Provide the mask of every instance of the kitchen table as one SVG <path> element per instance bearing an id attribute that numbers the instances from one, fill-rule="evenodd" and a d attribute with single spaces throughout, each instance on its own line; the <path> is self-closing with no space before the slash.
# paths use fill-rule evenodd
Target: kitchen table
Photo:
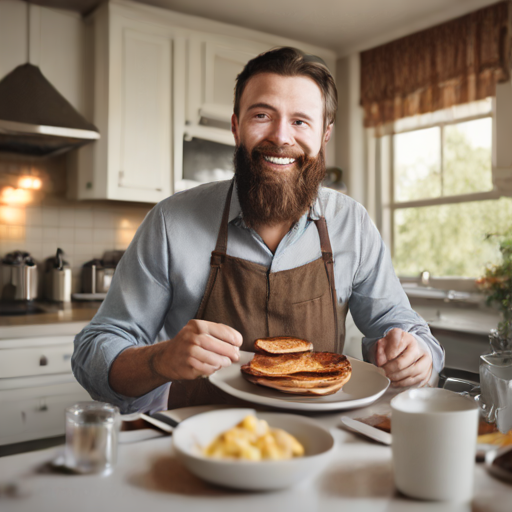
<path id="1" fill-rule="evenodd" d="M 482 464 L 475 465 L 475 496 L 472 504 L 451 504 L 415 501 L 400 495 L 394 487 L 391 448 L 362 438 L 342 429 L 340 419 L 342 414 L 357 418 L 383 412 L 389 402 L 388 392 L 380 401 L 365 409 L 327 413 L 314 417 L 331 431 L 337 443 L 331 463 L 320 475 L 293 488 L 272 492 L 242 492 L 219 488 L 203 482 L 188 472 L 173 454 L 172 437 L 160 437 L 119 445 L 118 464 L 110 476 L 60 474 L 49 471 L 48 464 L 54 457 L 58 448 L 0 458 L 0 484 L 5 491 L 7 483 L 12 482 L 16 487 L 0 496 L 0 511 L 5 512 L 76 512 L 107 511 L 140 512 L 175 511 L 270 512 L 275 511 L 312 512 L 318 510 L 332 511 L 413 512 L 510 512 L 512 505 L 512 484 L 498 480 L 488 474 Z"/>

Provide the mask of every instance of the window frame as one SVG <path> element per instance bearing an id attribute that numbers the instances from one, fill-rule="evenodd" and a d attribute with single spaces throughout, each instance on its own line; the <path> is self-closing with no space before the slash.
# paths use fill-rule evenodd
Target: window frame
<path id="1" fill-rule="evenodd" d="M 395 191 L 393 182 L 393 186 L 390 192 L 391 199 L 390 206 L 393 212 L 397 209 L 416 207 L 421 207 L 448 204 L 453 204 L 499 198 L 499 194 L 496 190 L 492 189 L 488 191 L 465 194 L 454 195 L 408 201 L 395 201 L 394 195 Z M 493 111 L 485 114 L 475 115 L 438 123 L 433 123 L 416 128 L 411 128 L 398 131 L 394 129 L 390 134 L 390 157 L 391 181 L 393 181 L 394 175 L 394 136 L 400 134 L 432 128 L 439 127 L 441 140 L 440 151 L 441 155 L 441 179 L 443 178 L 444 166 L 444 152 L 443 148 L 444 130 L 446 126 L 487 118 L 491 118 L 493 127 L 492 132 L 491 167 L 492 167 L 492 154 L 494 146 L 494 118 Z"/>
<path id="2" fill-rule="evenodd" d="M 422 207 L 450 204 L 460 204 L 468 202 L 500 199 L 502 195 L 495 185 L 494 175 L 496 164 L 496 145 L 497 141 L 496 118 L 496 98 L 492 98 L 492 106 L 490 112 L 466 116 L 443 121 L 429 123 L 419 126 L 396 130 L 394 125 L 388 126 L 385 134 L 377 138 L 373 129 L 366 129 L 367 187 L 367 208 L 392 256 L 394 252 L 394 214 L 396 210 L 407 208 Z M 394 175 L 394 135 L 435 127 L 441 127 L 441 139 L 444 135 L 444 127 L 455 124 L 490 117 L 492 121 L 492 148 L 491 153 L 493 178 L 493 189 L 489 191 L 399 202 L 394 201 L 395 190 Z M 450 277 L 431 276 L 428 281 L 428 286 L 442 290 L 454 290 L 471 294 L 479 292 L 474 281 L 480 276 L 468 277 Z M 400 282 L 422 285 L 421 275 L 416 276 L 399 276 Z M 443 157 L 443 147 L 441 143 L 441 160 Z"/>

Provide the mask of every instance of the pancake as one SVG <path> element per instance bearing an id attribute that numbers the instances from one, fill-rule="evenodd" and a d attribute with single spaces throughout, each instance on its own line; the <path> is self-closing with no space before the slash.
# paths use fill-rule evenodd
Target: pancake
<path id="1" fill-rule="evenodd" d="M 252 371 L 256 371 L 261 375 L 276 376 L 280 376 L 303 372 L 314 373 L 335 373 L 350 365 L 345 355 L 328 352 L 308 352 L 299 354 L 286 354 L 273 356 L 260 354 L 255 354 L 248 366 Z M 241 370 L 244 371 L 244 366 Z"/>
<path id="2" fill-rule="evenodd" d="M 345 356 L 329 352 L 306 352 L 302 353 L 292 353 L 275 355 L 255 354 L 251 362 L 241 367 L 242 376 L 251 383 L 275 389 L 285 393 L 300 395 L 325 396 L 337 392 L 350 379 L 352 370 L 350 363 Z"/>
<path id="3" fill-rule="evenodd" d="M 257 339 L 254 343 L 254 347 L 256 351 L 265 354 L 277 355 L 280 354 L 296 353 L 311 352 L 313 349 L 313 343 L 294 337 L 283 337 L 278 337 Z"/>
<path id="4" fill-rule="evenodd" d="M 290 394 L 323 396 L 335 393 L 340 390 L 343 386 L 350 378 L 352 372 L 348 371 L 334 377 L 321 377 L 319 373 L 317 376 L 308 378 L 296 373 L 294 376 L 278 377 L 265 377 L 255 376 L 244 373 L 243 375 L 245 379 L 254 384 L 275 389 L 282 392 Z"/>

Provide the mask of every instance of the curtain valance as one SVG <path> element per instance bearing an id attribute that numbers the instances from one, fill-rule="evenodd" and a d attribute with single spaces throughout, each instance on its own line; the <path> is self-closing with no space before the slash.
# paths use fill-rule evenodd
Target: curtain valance
<path id="1" fill-rule="evenodd" d="M 361 53 L 361 104 L 364 109 L 364 123 L 366 127 L 377 127 L 400 118 L 433 111 L 495 95 L 496 83 L 507 81 L 510 77 L 510 20 L 511 14 L 510 1 L 498 3 L 456 19 Z"/>

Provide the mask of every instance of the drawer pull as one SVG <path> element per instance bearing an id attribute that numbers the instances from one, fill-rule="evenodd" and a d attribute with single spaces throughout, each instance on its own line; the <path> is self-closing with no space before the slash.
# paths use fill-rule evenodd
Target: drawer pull
<path id="1" fill-rule="evenodd" d="M 47 357 L 43 355 L 41 357 L 39 362 L 40 366 L 46 366 L 48 365 L 48 361 Z"/>

